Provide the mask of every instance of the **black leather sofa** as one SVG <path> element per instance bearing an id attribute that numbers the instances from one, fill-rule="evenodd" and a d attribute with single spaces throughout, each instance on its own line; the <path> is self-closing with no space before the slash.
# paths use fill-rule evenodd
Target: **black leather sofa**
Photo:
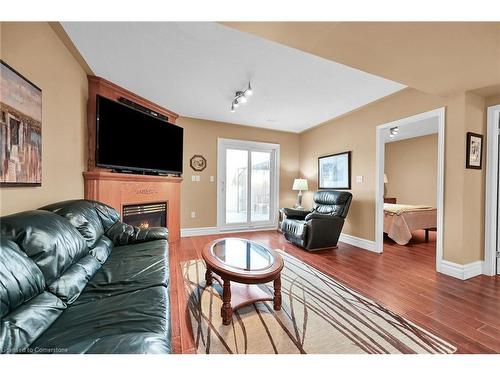
<path id="1" fill-rule="evenodd" d="M 317 250 L 327 248 L 336 247 L 352 200 L 352 194 L 344 191 L 327 190 L 323 190 L 315 193 L 313 200 L 313 207 L 311 211 L 283 208 L 282 213 L 287 217 L 282 223 L 281 230 L 287 240 L 307 250 Z"/>
<path id="2" fill-rule="evenodd" d="M 119 222 L 119 215 L 113 208 L 97 202 L 84 200 L 74 200 L 48 205 L 37 210 L 22 212 L 0 218 L 1 237 L 0 252 L 0 286 L 1 300 L 0 353 L 168 353 L 172 352 L 170 326 L 168 247 L 167 239 L 168 235 L 166 228 L 153 228 L 144 230 Z"/>

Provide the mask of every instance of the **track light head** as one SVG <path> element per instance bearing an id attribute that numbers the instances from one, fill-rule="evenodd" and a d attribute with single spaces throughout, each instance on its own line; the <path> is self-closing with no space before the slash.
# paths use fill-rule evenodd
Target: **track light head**
<path id="1" fill-rule="evenodd" d="M 249 81 L 247 88 L 245 90 L 241 91 L 236 91 L 231 106 L 231 112 L 234 112 L 236 108 L 237 108 L 239 104 L 243 104 L 248 102 L 248 96 L 252 95 L 253 93 L 252 88 Z"/>
<path id="2" fill-rule="evenodd" d="M 389 136 L 390 138 L 394 138 L 399 132 L 399 127 L 393 127 L 389 129 Z"/>
<path id="3" fill-rule="evenodd" d="M 253 95 L 253 91 L 250 83 L 249 81 L 248 86 L 244 93 L 245 96 L 249 96 Z"/>
<path id="4" fill-rule="evenodd" d="M 247 98 L 245 97 L 245 93 L 242 91 L 237 91 L 235 95 L 235 97 L 238 103 L 245 103 L 247 102 Z"/>

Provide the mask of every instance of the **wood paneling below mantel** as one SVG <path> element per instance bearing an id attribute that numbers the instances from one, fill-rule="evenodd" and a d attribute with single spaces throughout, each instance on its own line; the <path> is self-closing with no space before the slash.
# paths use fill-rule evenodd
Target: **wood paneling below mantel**
<path id="1" fill-rule="evenodd" d="M 174 242 L 180 239 L 180 185 L 182 178 L 178 177 L 142 175 L 99 171 L 83 172 L 84 182 L 85 198 L 102 202 L 109 205 L 114 208 L 122 215 L 123 205 L 163 202 L 167 202 L 167 216 L 166 220 L 169 233 L 169 242 Z"/>

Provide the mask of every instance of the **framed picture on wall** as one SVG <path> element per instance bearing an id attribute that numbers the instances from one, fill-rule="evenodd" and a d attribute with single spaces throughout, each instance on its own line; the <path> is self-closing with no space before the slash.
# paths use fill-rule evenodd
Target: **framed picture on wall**
<path id="1" fill-rule="evenodd" d="M 324 156 L 318 158 L 318 189 L 342 189 L 351 190 L 351 151 L 345 152 Z"/>
<path id="2" fill-rule="evenodd" d="M 0 61 L 0 186 L 41 186 L 42 177 L 42 90 L 35 85 L 3 61 Z"/>
<path id="3" fill-rule="evenodd" d="M 482 169 L 482 151 L 483 135 L 477 134 L 468 131 L 466 140 L 467 144 L 466 151 L 466 168 L 473 169 Z"/>

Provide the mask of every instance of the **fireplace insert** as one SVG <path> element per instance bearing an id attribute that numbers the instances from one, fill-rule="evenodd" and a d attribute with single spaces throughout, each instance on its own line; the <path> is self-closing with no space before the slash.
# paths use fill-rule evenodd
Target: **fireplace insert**
<path id="1" fill-rule="evenodd" d="M 167 207 L 167 202 L 161 202 L 159 203 L 154 203 L 131 205 L 123 205 L 123 222 L 135 226 L 139 227 L 142 229 L 146 229 L 150 227 L 166 227 L 167 225 L 166 219 Z"/>

